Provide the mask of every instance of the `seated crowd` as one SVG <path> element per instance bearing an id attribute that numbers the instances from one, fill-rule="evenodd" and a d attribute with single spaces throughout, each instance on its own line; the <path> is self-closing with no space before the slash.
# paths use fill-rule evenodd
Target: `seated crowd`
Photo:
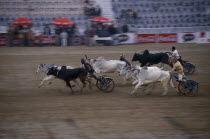
<path id="1" fill-rule="evenodd" d="M 55 26 L 55 28 L 51 28 L 47 23 L 43 28 L 43 29 L 38 31 L 31 28 L 32 26 L 27 25 L 17 26 L 12 26 L 8 29 L 8 33 L 3 36 L 7 36 L 7 46 L 47 46 L 45 45 L 54 46 L 52 45 L 61 46 L 86 45 L 89 46 L 95 45 L 95 41 L 94 38 L 95 36 L 100 37 L 114 37 L 115 34 L 124 33 L 125 33 L 129 32 L 129 28 L 127 24 L 125 22 L 121 27 L 117 27 L 115 24 L 111 23 L 95 23 L 93 22 L 89 27 L 88 25 L 84 31 L 75 24 L 72 26 Z M 48 38 L 47 42 L 46 42 L 45 38 Z"/>

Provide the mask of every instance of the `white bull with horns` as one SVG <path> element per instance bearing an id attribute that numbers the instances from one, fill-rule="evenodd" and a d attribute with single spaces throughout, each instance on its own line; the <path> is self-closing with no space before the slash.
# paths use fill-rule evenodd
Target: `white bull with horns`
<path id="1" fill-rule="evenodd" d="M 123 70 L 120 71 L 120 75 L 125 75 L 128 80 L 129 78 L 134 80 L 133 84 L 137 84 L 136 85 L 134 89 L 130 94 L 134 94 L 138 88 L 142 87 L 141 86 L 155 83 L 160 82 L 162 83 L 164 90 L 164 92 L 162 94 L 163 96 L 167 94 L 168 92 L 168 85 L 170 82 L 171 87 L 175 88 L 174 84 L 173 84 L 170 72 L 168 71 L 161 70 L 160 68 L 156 67 L 143 67 L 137 66 L 134 68 L 132 68 L 127 66 L 121 69 Z"/>
<path id="2" fill-rule="evenodd" d="M 105 60 L 103 56 L 97 57 L 99 58 L 95 59 L 88 58 L 86 55 L 85 58 L 93 67 L 96 73 L 110 73 L 119 72 L 122 68 L 126 66 L 126 62 L 118 60 Z"/>

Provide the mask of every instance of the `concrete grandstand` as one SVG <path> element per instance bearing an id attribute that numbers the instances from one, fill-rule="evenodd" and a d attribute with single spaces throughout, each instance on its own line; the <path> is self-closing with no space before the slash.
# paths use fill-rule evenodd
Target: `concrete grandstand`
<path id="1" fill-rule="evenodd" d="M 12 22 L 16 19 L 22 17 L 27 18 L 33 21 L 33 26 L 32 24 L 31 29 L 36 36 L 40 36 L 40 32 L 43 33 L 46 25 L 50 27 L 51 31 L 51 36 L 56 34 L 55 26 L 51 25 L 52 21 L 59 18 L 63 18 L 70 19 L 77 27 L 77 31 L 78 35 L 86 35 L 85 32 L 86 30 L 91 24 L 89 20 L 90 19 L 97 16 L 103 16 L 109 18 L 117 29 L 117 34 L 124 33 L 147 34 L 173 33 L 192 32 L 207 32 L 204 34 L 207 34 L 204 42 L 208 42 L 210 34 L 210 0 L 190 0 L 186 1 L 180 0 L 164 0 L 160 1 L 154 0 L 9 0 L 11 1 L 4 0 L 0 0 L 0 29 L 1 34 L 7 33 L 6 31 L 8 27 L 12 26 Z M 99 6 L 101 11 L 100 14 L 92 14 L 86 11 L 87 8 L 92 9 L 97 6 Z M 115 42 L 107 44 L 118 44 L 121 38 L 117 35 L 112 37 Z M 82 37 L 77 37 L 75 43 L 81 40 L 86 40 Z M 135 43 L 140 42 L 133 39 L 128 43 Z M 174 34 L 176 37 L 178 43 L 184 41 L 178 41 L 179 36 L 178 34 Z M 7 41 L 1 37 L 1 44 L 3 44 Z M 124 30 L 122 29 L 125 24 L 129 28 Z M 196 37 L 196 41 L 192 42 L 198 42 Z"/>

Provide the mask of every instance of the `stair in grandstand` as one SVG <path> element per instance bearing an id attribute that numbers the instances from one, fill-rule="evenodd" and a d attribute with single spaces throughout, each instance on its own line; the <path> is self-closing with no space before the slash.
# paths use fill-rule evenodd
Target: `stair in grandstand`
<path id="1" fill-rule="evenodd" d="M 103 1 L 99 0 L 95 0 L 96 4 L 100 6 L 102 10 L 102 16 L 103 16 L 110 19 L 110 20 L 114 20 L 114 14 L 112 10 L 112 0 L 105 0 Z"/>

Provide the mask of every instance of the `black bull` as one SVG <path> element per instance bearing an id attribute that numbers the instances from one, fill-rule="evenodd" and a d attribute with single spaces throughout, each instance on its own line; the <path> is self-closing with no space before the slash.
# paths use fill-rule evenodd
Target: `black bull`
<path id="1" fill-rule="evenodd" d="M 132 59 L 132 61 L 139 61 L 141 63 L 141 67 L 145 66 L 149 66 L 154 64 L 163 63 L 168 65 L 172 67 L 171 63 L 169 61 L 169 55 L 166 53 L 158 53 L 152 54 L 148 52 L 144 52 L 143 54 L 135 53 Z"/>
<path id="2" fill-rule="evenodd" d="M 73 93 L 72 87 L 70 83 L 70 81 L 74 80 L 78 78 L 79 78 L 83 85 L 83 89 L 86 85 L 86 81 L 90 82 L 89 83 L 89 85 L 91 85 L 90 81 L 86 80 L 87 79 L 88 71 L 86 69 L 82 68 L 67 69 L 66 66 L 62 66 L 60 70 L 59 70 L 55 67 L 50 68 L 47 74 L 49 77 L 49 75 L 53 75 L 58 78 L 65 81 L 67 86 L 71 89 L 72 93 Z M 89 86 L 90 88 L 92 87 L 90 86 Z"/>

